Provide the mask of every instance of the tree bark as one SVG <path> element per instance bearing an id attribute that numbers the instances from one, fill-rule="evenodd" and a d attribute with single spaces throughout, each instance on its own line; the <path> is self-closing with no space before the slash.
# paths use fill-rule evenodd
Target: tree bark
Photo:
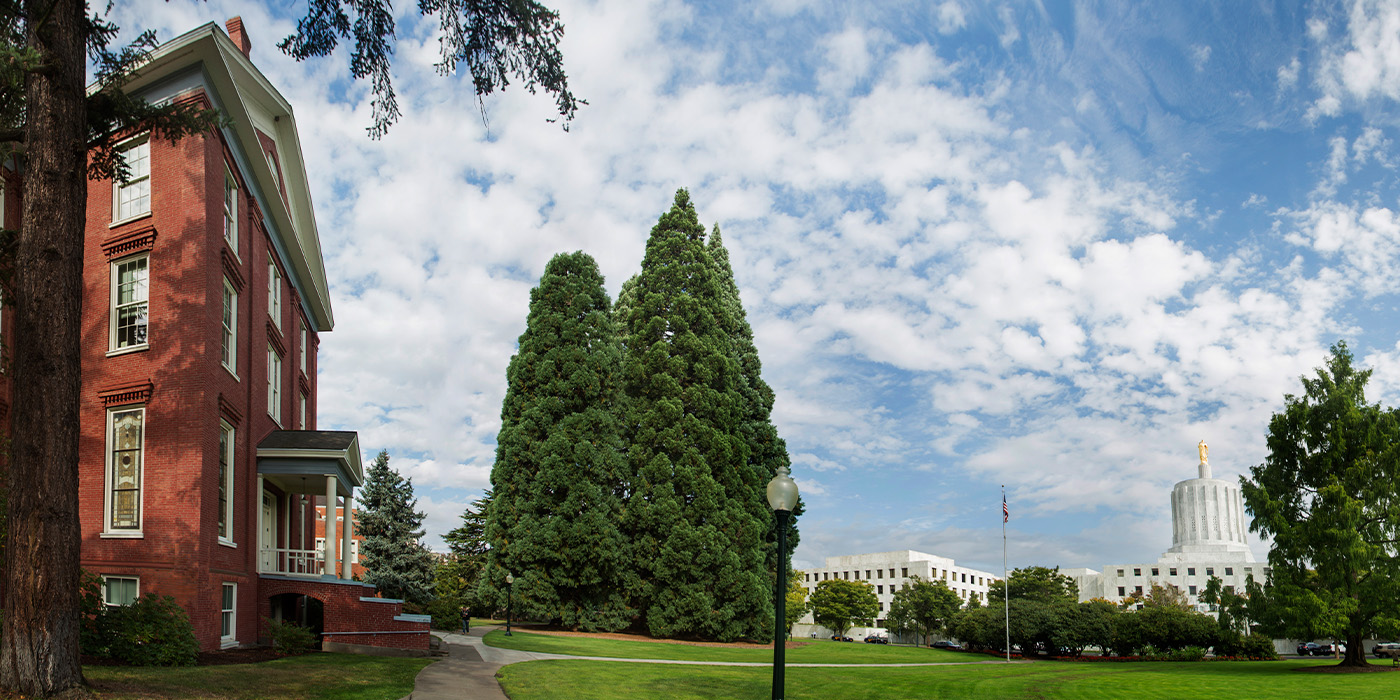
<path id="1" fill-rule="evenodd" d="M 1345 666 L 1367 666 L 1369 663 L 1365 656 L 1363 643 L 1364 635 L 1358 632 L 1348 634 L 1346 642 L 1346 651 L 1340 665 Z"/>
<path id="2" fill-rule="evenodd" d="M 14 693 L 45 698 L 83 685 L 79 660 L 80 598 L 80 534 L 78 512 L 78 450 L 82 268 L 86 200 L 85 65 L 84 4 L 76 0 L 25 0 L 27 44 L 41 51 L 52 70 L 28 75 L 26 87 L 27 112 L 23 207 L 12 298 L 6 300 L 14 314 L 12 441 L 7 478 L 9 504 L 3 633 L 0 655 L 0 685 Z"/>

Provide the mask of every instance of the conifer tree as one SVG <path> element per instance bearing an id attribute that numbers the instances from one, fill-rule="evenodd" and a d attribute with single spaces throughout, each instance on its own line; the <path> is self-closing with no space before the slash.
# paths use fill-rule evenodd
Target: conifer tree
<path id="1" fill-rule="evenodd" d="M 744 403 L 744 416 L 739 434 L 750 449 L 746 478 L 749 507 L 760 521 L 768 523 L 764 540 L 765 556 L 769 570 L 775 572 L 778 565 L 776 520 L 766 499 L 766 486 L 776 473 L 778 467 L 791 465 L 786 446 L 771 421 L 774 393 L 761 376 L 761 364 L 751 328 L 739 294 L 728 252 L 723 243 L 719 226 L 715 225 L 709 239 L 708 249 L 718 277 L 725 311 L 723 321 L 731 340 L 731 351 L 743 379 L 740 388 Z M 796 549 L 799 539 L 797 520 L 804 510 L 800 499 L 788 520 L 786 539 L 789 553 Z"/>
<path id="2" fill-rule="evenodd" d="M 382 450 L 371 464 L 361 496 L 359 530 L 364 538 L 362 549 L 366 580 L 387 597 L 401 599 L 417 604 L 425 604 L 431 597 L 434 585 L 435 563 L 431 552 L 422 545 L 424 513 L 417 511 L 411 480 L 404 478 L 390 467 L 388 452 Z"/>
<path id="3" fill-rule="evenodd" d="M 492 478 L 494 497 L 486 526 L 491 548 L 484 586 L 488 599 L 503 602 L 506 572 L 514 575 L 512 608 L 516 616 L 590 630 L 615 630 L 626 626 L 633 617 L 619 579 L 624 547 L 619 529 L 622 446 L 618 415 L 620 350 L 603 279 L 593 259 L 583 252 L 556 255 L 548 264 L 538 287 L 532 290 L 528 323 L 507 371 L 508 385 Z"/>
<path id="4" fill-rule="evenodd" d="M 733 354 L 721 284 L 705 244 L 705 232 L 685 190 L 679 190 L 672 207 L 652 229 L 641 271 L 627 290 L 623 365 L 630 482 L 623 527 L 632 551 L 628 589 L 642 610 L 646 625 L 654 636 L 692 635 L 716 639 L 765 638 L 772 632 L 773 590 L 765 571 L 762 544 L 771 514 L 759 521 L 753 508 L 749 449 L 742 430 L 746 415 L 742 374 Z"/>

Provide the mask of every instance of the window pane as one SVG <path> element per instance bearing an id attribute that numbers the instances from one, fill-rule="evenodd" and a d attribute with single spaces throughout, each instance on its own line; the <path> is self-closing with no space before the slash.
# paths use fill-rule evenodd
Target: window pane
<path id="1" fill-rule="evenodd" d="M 112 414 L 112 434 L 110 438 L 111 456 L 111 527 L 115 529 L 134 529 L 139 527 L 139 503 L 143 414 L 139 410 Z"/>
<path id="2" fill-rule="evenodd" d="M 221 427 L 220 434 L 219 457 L 218 524 L 218 536 L 224 538 L 228 538 L 228 493 L 230 469 L 229 454 L 232 444 L 232 430 Z"/>

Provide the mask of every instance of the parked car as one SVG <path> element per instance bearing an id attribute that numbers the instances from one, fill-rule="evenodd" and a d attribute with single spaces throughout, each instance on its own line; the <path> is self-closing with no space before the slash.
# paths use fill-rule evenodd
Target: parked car
<path id="1" fill-rule="evenodd" d="M 848 636 L 833 635 L 831 638 L 833 641 L 844 642 L 854 642 L 854 639 Z"/>
<path id="2" fill-rule="evenodd" d="M 1373 651 L 1374 656 L 1378 658 L 1383 658 L 1400 659 L 1400 643 L 1389 642 L 1387 643 L 1379 643 L 1374 646 Z"/>
<path id="3" fill-rule="evenodd" d="M 888 644 L 888 638 L 873 634 L 872 634 L 864 637 L 864 642 L 868 644 Z"/>
<path id="4" fill-rule="evenodd" d="M 1345 644 L 1339 643 L 1323 643 L 1318 645 L 1316 655 L 1330 656 L 1337 655 L 1341 655 L 1346 653 L 1346 649 Z"/>
<path id="5" fill-rule="evenodd" d="M 1321 655 L 1321 645 L 1311 642 L 1306 642 L 1302 643 L 1299 643 L 1296 651 L 1299 656 L 1306 656 Z"/>
<path id="6" fill-rule="evenodd" d="M 932 647 L 937 649 L 956 650 L 962 651 L 963 647 L 955 642 L 943 641 L 937 641 L 932 644 Z"/>

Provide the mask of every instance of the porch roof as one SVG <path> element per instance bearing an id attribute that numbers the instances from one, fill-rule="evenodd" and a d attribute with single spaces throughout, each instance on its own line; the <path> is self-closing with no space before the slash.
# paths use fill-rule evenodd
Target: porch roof
<path id="1" fill-rule="evenodd" d="M 349 496 L 351 488 L 360 486 L 363 482 L 363 470 L 357 433 L 353 431 L 330 431 L 280 430 L 269 434 L 259 444 L 257 450 L 258 473 L 285 481 L 275 477 L 318 477 L 335 476 L 338 482 L 336 491 Z M 323 485 L 324 480 L 316 480 Z"/>

